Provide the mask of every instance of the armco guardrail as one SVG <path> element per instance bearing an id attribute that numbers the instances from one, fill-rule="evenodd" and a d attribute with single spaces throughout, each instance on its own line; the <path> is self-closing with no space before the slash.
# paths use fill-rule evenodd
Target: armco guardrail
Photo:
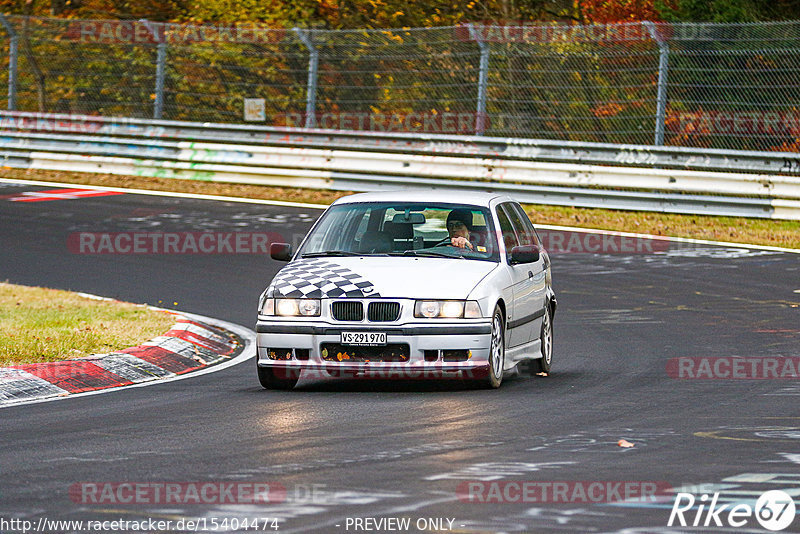
<path id="1" fill-rule="evenodd" d="M 0 112 L 0 154 L 6 166 L 13 167 L 197 179 L 240 183 L 351 190 L 373 190 L 404 187 L 452 188 L 509 192 L 524 202 L 640 210 L 789 219 L 800 219 L 800 154 L 726 151 L 476 137 L 330 131 L 64 115 Z"/>

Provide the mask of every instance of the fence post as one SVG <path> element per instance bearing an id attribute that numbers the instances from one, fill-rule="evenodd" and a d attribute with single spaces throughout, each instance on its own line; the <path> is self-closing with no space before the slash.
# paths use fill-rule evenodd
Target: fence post
<path id="1" fill-rule="evenodd" d="M 480 61 L 478 87 L 476 123 L 475 135 L 483 135 L 485 131 L 486 125 L 485 121 L 486 117 L 486 106 L 490 49 L 489 45 L 478 35 L 472 23 L 468 23 L 467 25 L 471 38 L 477 42 L 480 50 Z"/>
<path id="2" fill-rule="evenodd" d="M 154 115 L 154 119 L 161 119 L 163 114 L 164 100 L 164 93 L 166 73 L 166 64 L 167 48 L 166 41 L 162 41 L 157 46 L 156 84 L 155 92 Z"/>
<path id="3" fill-rule="evenodd" d="M 8 96 L 7 109 L 10 111 L 16 111 L 17 89 L 18 59 L 18 37 L 13 27 L 2 13 L 0 13 L 0 22 L 5 28 L 10 37 L 9 56 L 9 68 L 8 91 Z"/>
<path id="4" fill-rule="evenodd" d="M 318 61 L 319 53 L 313 42 L 313 39 L 308 34 L 313 32 L 313 30 L 304 30 L 296 27 L 292 28 L 309 51 L 309 57 L 307 87 L 306 103 L 305 124 L 305 128 L 313 128 L 316 124 L 315 116 L 316 110 L 317 77 L 318 69 Z"/>
<path id="5" fill-rule="evenodd" d="M 157 43 L 156 73 L 155 80 L 155 97 L 153 114 L 153 118 L 157 120 L 162 118 L 164 103 L 164 93 L 166 73 L 167 41 L 167 36 L 166 29 L 162 23 L 153 23 L 146 19 L 139 19 L 139 23 L 145 25 L 152 35 L 153 41 Z M 159 31 L 159 24 L 160 24 L 163 31 Z"/>
<path id="6" fill-rule="evenodd" d="M 642 24 L 646 27 L 652 38 L 657 42 L 659 49 L 659 66 L 655 131 L 654 145 L 659 146 L 664 145 L 665 122 L 665 117 L 667 98 L 668 63 L 669 51 L 669 45 L 663 38 L 653 22 L 645 21 Z"/>

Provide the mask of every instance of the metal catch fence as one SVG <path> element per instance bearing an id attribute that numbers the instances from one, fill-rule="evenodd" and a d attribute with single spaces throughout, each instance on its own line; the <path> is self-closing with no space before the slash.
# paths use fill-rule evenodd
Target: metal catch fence
<path id="1" fill-rule="evenodd" d="M 6 37 L 2 42 L 9 66 L 0 72 L 0 81 L 8 86 L 5 108 L 11 110 L 225 123 L 249 122 L 269 126 L 295 126 L 350 130 L 480 135 L 607 143 L 800 152 L 800 22 L 737 24 L 692 24 L 636 23 L 596 26 L 483 23 L 424 29 L 352 30 L 282 29 L 247 23 L 193 26 L 140 21 L 72 20 L 2 16 Z"/>

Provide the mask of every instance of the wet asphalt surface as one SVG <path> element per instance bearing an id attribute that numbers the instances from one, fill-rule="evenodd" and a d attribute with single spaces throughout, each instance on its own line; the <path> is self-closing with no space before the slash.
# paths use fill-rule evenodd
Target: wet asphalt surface
<path id="1" fill-rule="evenodd" d="M 473 390 L 457 382 L 303 379 L 292 392 L 264 391 L 257 382 L 254 359 L 221 371 L 176 382 L 0 410 L 0 532 L 21 531 L 3 520 L 143 521 L 162 520 L 174 523 L 138 531 L 175 531 L 178 520 L 200 519 L 206 531 L 271 531 L 277 517 L 279 532 L 619 532 L 631 533 L 708 532 L 766 532 L 753 517 L 742 527 L 681 528 L 668 526 L 675 490 L 700 495 L 720 492 L 719 502 L 754 503 L 763 492 L 779 488 L 793 495 L 800 511 L 800 384 L 797 378 L 752 380 L 673 378 L 674 358 L 800 358 L 800 255 L 721 246 L 673 244 L 648 253 L 552 254 L 554 285 L 560 303 L 555 322 L 554 365 L 552 375 L 508 377 L 499 391 Z M 74 246 L 79 232 L 267 232 L 297 242 L 321 212 L 317 210 L 127 194 L 34 202 L 10 201 L 24 191 L 48 191 L 40 187 L 0 184 L 0 280 L 81 291 L 206 315 L 254 328 L 258 295 L 282 265 L 263 254 L 84 254 Z M 274 503 L 92 502 L 88 484 L 157 483 L 272 484 Z M 659 490 L 643 502 L 615 498 L 616 482 Z M 582 498 L 579 490 L 600 482 L 610 498 Z M 543 499 L 542 489 L 555 482 L 566 483 L 569 491 Z M 514 489 L 533 482 L 535 491 L 522 498 Z M 78 532 L 75 525 L 43 531 Z M 800 532 L 797 517 L 786 532 Z M 618 446 L 621 438 L 635 444 L 631 449 Z M 684 513 L 691 524 L 698 506 Z"/>

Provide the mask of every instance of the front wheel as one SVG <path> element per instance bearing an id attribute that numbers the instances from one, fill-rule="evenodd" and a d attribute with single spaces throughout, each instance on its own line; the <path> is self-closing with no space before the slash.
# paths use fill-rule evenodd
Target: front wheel
<path id="1" fill-rule="evenodd" d="M 299 379 L 300 371 L 293 369 L 265 367 L 257 366 L 259 381 L 263 388 L 267 389 L 282 390 L 291 390 L 295 386 Z"/>
<path id="2" fill-rule="evenodd" d="M 505 362 L 505 323 L 502 310 L 499 305 L 496 307 L 493 315 L 491 333 L 491 343 L 489 355 L 489 364 L 488 375 L 483 381 L 482 385 L 487 388 L 499 388 L 502 382 Z"/>

